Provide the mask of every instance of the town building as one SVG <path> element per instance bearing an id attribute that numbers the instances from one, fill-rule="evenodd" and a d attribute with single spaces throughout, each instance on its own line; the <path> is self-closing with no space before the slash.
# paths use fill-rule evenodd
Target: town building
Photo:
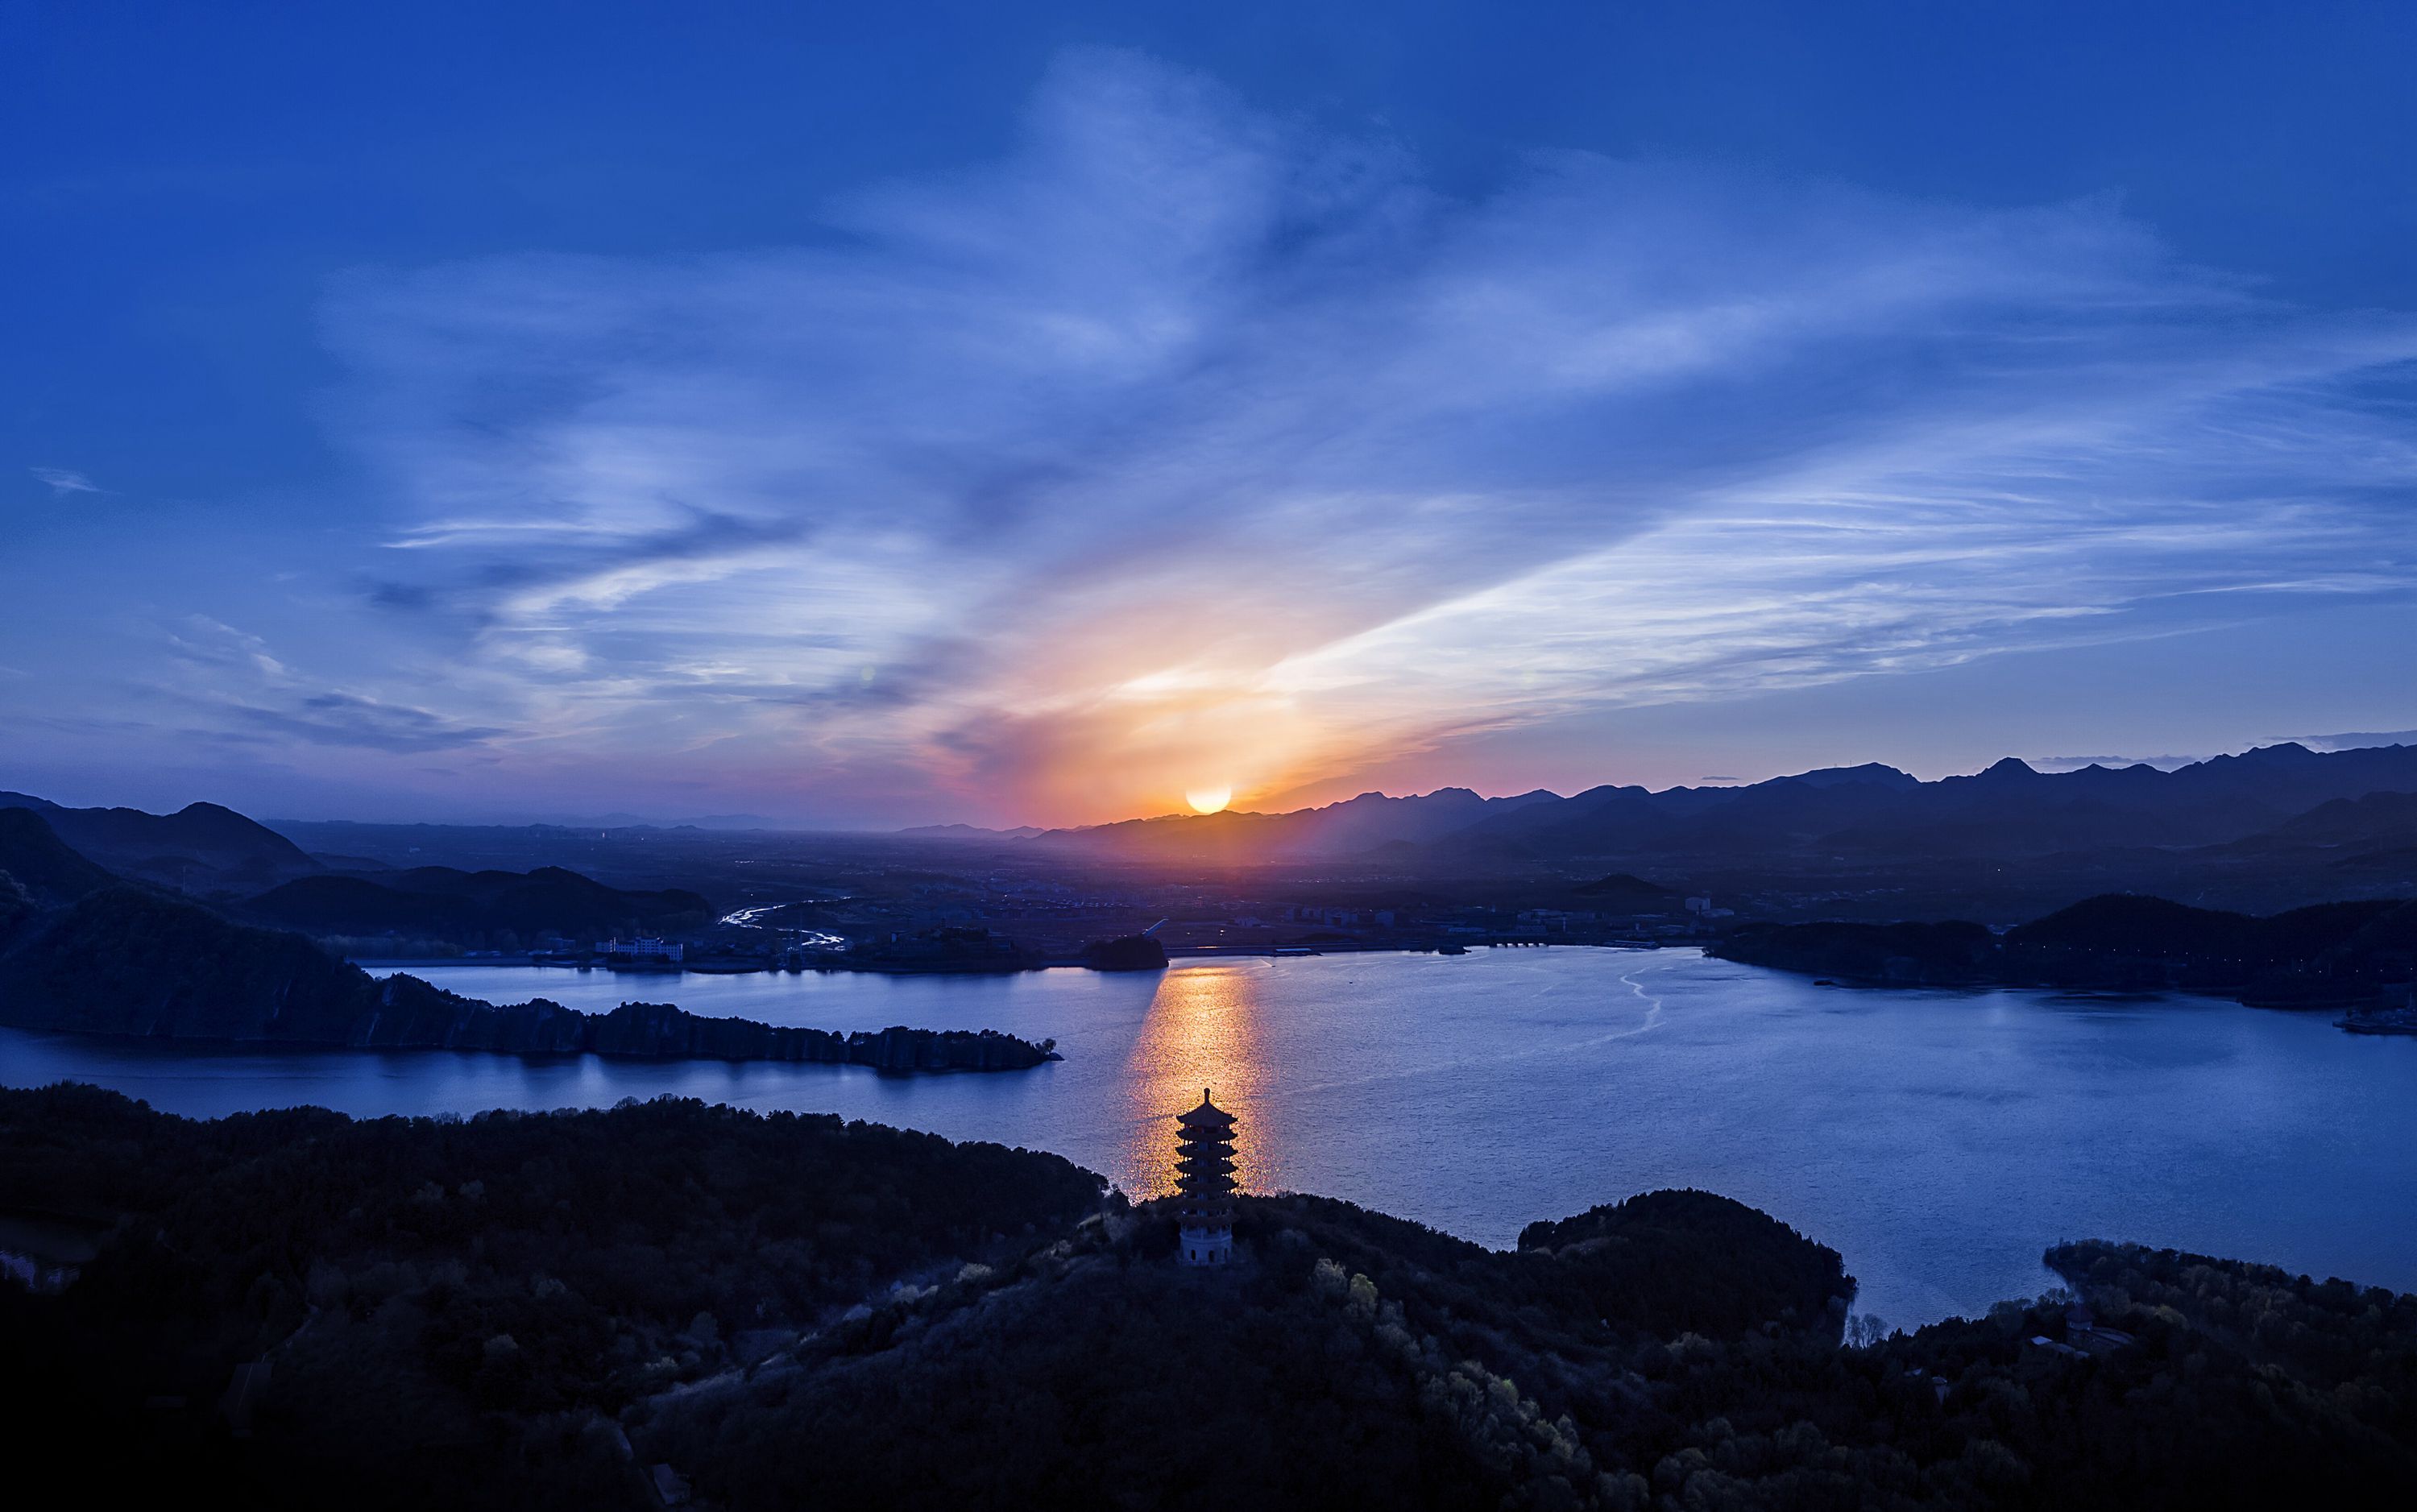
<path id="1" fill-rule="evenodd" d="M 677 943 L 669 943 L 658 938 L 640 938 L 626 943 L 616 939 L 606 941 L 601 951 L 608 957 L 618 957 L 638 960 L 657 960 L 678 963 L 683 958 L 684 946 Z"/>

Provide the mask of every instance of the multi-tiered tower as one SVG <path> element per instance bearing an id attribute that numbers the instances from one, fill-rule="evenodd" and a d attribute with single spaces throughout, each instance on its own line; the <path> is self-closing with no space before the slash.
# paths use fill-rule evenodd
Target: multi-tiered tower
<path id="1" fill-rule="evenodd" d="M 1206 1087 L 1201 1104 L 1178 1117 L 1178 1263 L 1199 1266 L 1230 1264 L 1233 1247 L 1234 1137 L 1236 1118 L 1214 1105 Z"/>

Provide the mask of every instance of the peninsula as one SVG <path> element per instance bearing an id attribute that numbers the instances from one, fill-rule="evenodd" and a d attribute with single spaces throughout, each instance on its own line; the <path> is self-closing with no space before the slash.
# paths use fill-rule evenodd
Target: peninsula
<path id="1" fill-rule="evenodd" d="M 543 999 L 502 1006 L 455 994 L 406 975 L 377 979 L 297 933 L 235 923 L 204 904 L 116 878 L 61 845 L 37 814 L 0 811 L 0 1026 L 184 1042 L 384 1050 L 443 1049 L 520 1053 L 795 1062 L 864 1066 L 889 1072 L 1022 1070 L 1056 1058 L 1053 1040 L 1036 1044 L 993 1031 L 890 1029 L 847 1034 L 693 1015 L 668 1004 L 626 1003 L 605 1014 L 585 1014 Z"/>
<path id="2" fill-rule="evenodd" d="M 2287 1008 L 2355 1008 L 2405 999 L 2417 944 L 2417 901 L 2379 900 L 2321 904 L 2262 917 L 2195 907 L 2157 898 L 2105 894 L 1999 934 L 1980 924 L 1958 920 L 1885 924 L 1834 921 L 1796 924 L 1753 923 L 1739 927 L 1707 949 L 1721 959 L 1827 977 L 1858 986 L 2037 986 L 2081 991 L 2182 991 L 2234 998 L 2252 1005 Z"/>

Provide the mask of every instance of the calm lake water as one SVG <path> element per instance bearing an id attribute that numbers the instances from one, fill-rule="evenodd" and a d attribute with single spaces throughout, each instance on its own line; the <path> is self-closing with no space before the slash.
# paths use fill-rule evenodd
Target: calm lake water
<path id="1" fill-rule="evenodd" d="M 1172 1117 L 1208 1086 L 1238 1117 L 1245 1186 L 1328 1193 L 1503 1247 L 1524 1225 L 1658 1187 L 1699 1187 L 1740 1198 L 1839 1249 L 1862 1284 L 1857 1308 L 1908 1326 L 2051 1286 L 2038 1253 L 2060 1237 L 2129 1238 L 2417 1291 L 2417 1039 L 2349 1036 L 2321 1015 L 2291 1015 L 2205 1000 L 2073 1001 L 2028 991 L 1851 991 L 1682 952 L 1559 948 L 1204 962 L 1138 976 L 1063 970 L 979 980 L 844 975 L 628 977 L 523 967 L 415 968 L 441 987 L 498 1002 L 540 995 L 592 1011 L 637 997 L 705 1013 L 829 1028 L 988 1027 L 1056 1041 L 1066 1060 L 1027 1073 L 895 1079 L 848 1067 L 523 1059 L 469 1053 L 199 1052 L 0 1030 L 0 1080 L 18 1085 L 84 1079 L 191 1115 L 311 1103 L 362 1115 L 594 1105 L 668 1092 L 763 1109 L 814 1111 L 1060 1152 L 1141 1195 L 1171 1186 Z"/>

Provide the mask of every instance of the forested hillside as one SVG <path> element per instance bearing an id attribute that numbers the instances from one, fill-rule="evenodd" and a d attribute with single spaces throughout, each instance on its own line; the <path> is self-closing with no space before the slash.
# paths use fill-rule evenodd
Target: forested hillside
<path id="1" fill-rule="evenodd" d="M 1751 924 L 1740 927 L 1710 949 L 1724 959 L 1861 982 L 1897 985 L 2023 984 L 2093 990 L 2179 990 L 2236 996 L 2249 1002 L 2282 1007 L 2356 1005 L 2409 977 L 2417 956 L 2417 902 L 2385 900 L 2321 904 L 2261 917 L 2189 906 L 2157 898 L 2105 894 L 1999 935 L 1971 922 Z"/>
<path id="2" fill-rule="evenodd" d="M 1098 1179 L 1056 1157 L 816 1118 L 661 1102 L 600 1112 L 357 1122 L 312 1110 L 190 1124 L 85 1088 L 0 1094 L 0 1210 L 84 1224 L 97 1250 L 55 1294 L 0 1281 L 0 1312 L 19 1369 L 45 1385 L 16 1420 L 30 1441 L 87 1469 L 93 1496 L 163 1495 L 275 1507 L 644 1507 L 684 1496 L 701 1507 L 1171 1506 L 1757 1508 L 2388 1505 L 2417 1493 L 2417 1299 L 2230 1262 L 2097 1243 L 2060 1245 L 2046 1257 L 2079 1291 L 1904 1335 L 1839 1337 L 1848 1282 L 1836 1254 L 1763 1216 L 1705 1192 L 1653 1193 L 1530 1229 L 1504 1253 L 1323 1198 L 1244 1198 L 1232 1272 L 1176 1268 L 1171 1217 L 1102 1195 Z"/>

